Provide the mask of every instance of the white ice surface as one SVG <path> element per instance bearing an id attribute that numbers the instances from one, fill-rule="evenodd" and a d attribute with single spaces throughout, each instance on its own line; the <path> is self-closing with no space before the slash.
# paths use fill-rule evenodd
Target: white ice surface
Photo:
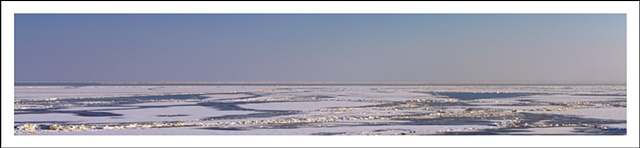
<path id="1" fill-rule="evenodd" d="M 51 98 L 71 98 L 94 97 L 116 97 L 131 96 L 150 95 L 173 94 L 186 94 L 191 93 L 195 94 L 204 93 L 226 93 L 237 92 L 260 91 L 275 88 L 268 86 L 87 86 L 79 87 L 57 86 L 16 86 L 14 89 L 14 97 L 19 100 L 24 99 L 41 100 Z"/>
<path id="2" fill-rule="evenodd" d="M 332 127 L 304 128 L 282 129 L 262 129 L 240 130 L 218 130 L 200 129 L 205 127 L 192 127 L 170 128 L 135 129 L 109 130 L 85 131 L 81 131 L 67 132 L 67 131 L 47 133 L 42 133 L 42 135 L 48 135 L 52 134 L 57 135 L 310 135 L 314 133 L 334 133 L 345 132 L 348 134 L 371 134 L 380 133 L 393 134 L 406 133 L 409 131 L 395 130 L 395 133 L 389 133 L 394 131 L 380 132 L 373 132 L 376 130 L 387 130 L 400 129 L 413 130 L 426 133 L 436 133 L 437 131 L 450 129 L 455 130 L 463 130 L 466 128 L 494 128 L 494 127 L 479 125 L 453 125 L 449 126 L 445 125 L 389 125 L 387 126 L 354 126 Z"/>
<path id="3" fill-rule="evenodd" d="M 55 111 L 82 111 L 84 110 L 89 111 L 102 110 L 119 109 L 134 109 L 138 107 L 117 106 L 115 107 L 79 107 L 69 108 L 59 109 L 55 109 Z"/>
<path id="4" fill-rule="evenodd" d="M 546 109 L 561 108 L 565 106 L 470 106 L 467 108 L 481 108 L 498 109 L 539 109 L 548 108 Z"/>
<path id="5" fill-rule="evenodd" d="M 310 92 L 291 92 L 272 94 L 268 95 L 268 97 L 292 97 L 315 96 L 328 96 L 339 99 L 365 100 L 373 100 L 396 101 L 401 101 L 417 99 L 434 98 L 435 100 L 435 96 L 429 94 L 423 93 L 401 92 L 381 92 L 373 90 L 365 89 L 357 91 L 351 90 L 350 89 L 344 90 L 334 90 L 330 89 L 326 92 L 321 90 L 314 90 Z"/>
<path id="6" fill-rule="evenodd" d="M 531 128 L 523 129 L 529 132 L 510 132 L 510 134 L 552 134 L 561 134 L 559 135 L 566 134 L 570 134 L 574 135 L 578 134 L 588 134 L 590 133 L 586 133 L 574 132 L 576 127 L 550 127 L 546 128 Z"/>
<path id="7" fill-rule="evenodd" d="M 603 124 L 601 125 L 611 127 L 622 128 L 627 128 L 627 124 L 625 123 L 623 124 Z"/>
<path id="8" fill-rule="evenodd" d="M 74 123 L 98 122 L 112 122 L 112 121 L 111 117 L 87 117 L 77 116 L 73 114 L 49 113 L 51 114 L 18 114 L 14 115 L 14 121 L 17 122 L 64 122 L 66 121 Z"/>
<path id="9" fill-rule="evenodd" d="M 252 109 L 267 110 L 315 110 L 330 107 L 341 107 L 358 106 L 371 105 L 375 103 L 361 102 L 357 102 L 335 101 L 318 101 L 316 102 L 285 102 L 267 103 L 247 104 L 239 105 L 240 107 Z"/>
<path id="10" fill-rule="evenodd" d="M 579 116 L 583 118 L 595 118 L 600 119 L 621 120 L 626 120 L 626 108 L 590 108 L 588 109 L 576 109 L 563 111 L 551 112 L 545 112 L 539 111 L 529 112 L 532 113 L 541 113 L 548 114 L 567 115 L 575 115 Z"/>
<path id="11" fill-rule="evenodd" d="M 91 117 L 77 116 L 73 114 L 63 114 L 59 113 L 45 114 L 16 114 L 14 120 L 17 122 L 52 121 L 52 122 L 59 121 L 71 121 L 81 123 L 111 123 L 134 122 L 144 122 L 167 121 L 197 120 L 202 118 L 227 115 L 240 115 L 244 114 L 257 113 L 252 111 L 224 111 L 202 106 L 176 106 L 164 108 L 155 108 L 133 109 L 131 108 L 137 108 L 137 106 L 154 106 L 177 105 L 191 105 L 196 104 L 191 102 L 160 102 L 156 103 L 145 103 L 129 105 L 122 107 L 87 107 L 64 109 L 60 109 L 66 111 L 71 111 L 86 110 L 91 111 L 95 109 L 129 109 L 127 110 L 122 110 L 100 111 L 98 112 L 107 112 L 119 114 L 123 116 L 101 117 Z M 162 117 L 157 115 L 188 115 L 186 116 Z"/>
<path id="12" fill-rule="evenodd" d="M 572 94 L 624 94 L 626 90 L 624 86 L 386 86 L 382 87 L 378 86 L 95 86 L 73 87 L 41 87 L 19 86 L 15 88 L 15 99 L 79 98 L 84 97 L 117 97 L 143 95 L 181 94 L 224 93 L 247 92 L 258 94 L 266 98 L 325 96 L 334 97 L 329 99 L 395 101 L 403 101 L 417 99 L 440 99 L 427 93 L 416 93 L 421 92 L 510 92 L 552 93 L 555 95 L 539 95 L 511 98 L 468 100 L 471 104 L 482 106 L 467 106 L 471 108 L 497 108 L 510 109 L 553 108 L 557 106 L 490 106 L 496 104 L 518 103 L 523 99 L 546 102 L 568 102 L 625 100 L 626 96 L 577 96 Z M 132 108 L 143 106 L 187 105 L 162 108 L 151 108 L 128 110 L 100 111 L 122 114 L 124 116 L 112 117 L 85 117 L 68 114 L 53 113 L 49 114 L 19 114 L 14 116 L 15 122 L 60 121 L 67 121 L 85 123 L 111 123 L 134 122 L 173 121 L 187 121 L 191 123 L 200 121 L 189 121 L 208 117 L 228 115 L 241 115 L 259 112 L 247 111 L 223 111 L 212 108 L 194 105 L 196 102 L 157 102 L 153 103 L 130 104 L 123 105 L 121 109 Z M 135 129 L 96 131 L 44 133 L 48 134 L 90 134 L 104 135 L 115 134 L 138 135 L 155 135 L 159 134 L 176 135 L 258 135 L 264 134 L 277 135 L 305 135 L 321 132 L 353 132 L 361 134 L 381 129 L 408 129 L 425 132 L 440 130 L 462 128 L 483 128 L 487 125 L 463 125 L 459 126 L 421 125 L 412 126 L 404 125 L 390 125 L 388 126 L 356 126 L 288 129 L 261 129 L 234 131 L 226 130 L 204 130 L 193 127 L 185 128 Z M 308 112 L 297 114 L 273 117 L 205 121 L 201 123 L 272 119 L 325 116 L 340 116 L 399 115 L 417 113 L 432 113 L 434 110 L 377 110 L 353 108 L 345 112 L 329 112 L 316 110 L 331 107 L 348 107 L 377 104 L 372 102 L 330 101 L 319 101 L 317 102 L 280 102 L 244 104 L 239 106 L 246 108 L 272 110 L 303 110 Z M 547 114 L 562 114 L 577 115 L 587 118 L 626 120 L 626 108 L 592 108 L 553 112 L 537 112 Z M 216 94 L 205 96 L 209 98 L 202 101 L 215 101 L 222 99 L 245 97 L 250 95 L 238 94 Z M 61 111 L 116 109 L 121 107 L 80 107 L 76 108 L 61 109 Z M 365 120 L 361 121 L 339 121 L 343 124 L 357 124 L 357 122 L 404 122 L 402 121 L 376 120 Z M 468 107 L 462 106 L 434 106 L 450 111 L 462 111 Z M 536 129 L 541 132 L 553 133 L 554 128 Z M 555 132 L 566 133 L 569 129 L 558 128 Z M 171 117 L 158 117 L 158 115 L 188 115 Z M 614 124 L 613 126 L 626 126 L 626 124 Z"/>
<path id="13" fill-rule="evenodd" d="M 204 101 L 213 101 L 221 99 L 230 99 L 237 98 L 248 97 L 252 95 L 238 94 L 215 94 L 213 95 L 203 95 L 203 96 L 208 98 L 201 100 Z"/>
<path id="14" fill-rule="evenodd" d="M 129 110 L 109 111 L 113 113 L 123 114 L 123 116 L 116 120 L 111 120 L 111 122 L 142 122 L 165 121 L 173 121 L 192 120 L 196 120 L 208 117 L 211 117 L 227 115 L 238 115 L 242 114 L 257 113 L 252 111 L 223 111 L 207 107 L 197 106 L 178 106 L 180 107 L 158 108 L 139 109 L 133 110 Z M 166 117 L 158 117 L 158 115 L 176 115 L 179 114 L 189 115 L 188 116 Z"/>
<path id="15" fill-rule="evenodd" d="M 122 106 L 133 107 L 137 107 L 154 106 L 163 106 L 180 105 L 195 105 L 199 102 L 151 102 L 149 103 L 128 104 Z"/>

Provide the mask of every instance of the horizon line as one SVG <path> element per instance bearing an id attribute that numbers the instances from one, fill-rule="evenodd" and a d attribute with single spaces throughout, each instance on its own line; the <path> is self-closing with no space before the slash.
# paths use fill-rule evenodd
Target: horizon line
<path id="1" fill-rule="evenodd" d="M 28 81 L 14 81 L 14 84 L 19 83 L 86 83 L 109 84 L 627 84 L 627 82 L 611 81 L 80 81 L 72 80 L 68 81 L 50 80 L 30 80 Z"/>

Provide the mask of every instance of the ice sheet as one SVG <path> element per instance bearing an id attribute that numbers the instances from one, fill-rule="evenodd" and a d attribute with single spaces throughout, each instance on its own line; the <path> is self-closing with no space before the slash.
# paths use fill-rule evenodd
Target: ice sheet
<path id="1" fill-rule="evenodd" d="M 585 118 L 607 119 L 614 120 L 626 120 L 626 108 L 591 108 L 587 109 L 576 109 L 563 111 L 553 112 L 541 112 L 535 111 L 530 113 L 543 113 L 547 114 L 568 115 L 572 115 L 579 116 Z"/>
<path id="2" fill-rule="evenodd" d="M 304 110 L 302 111 L 309 110 L 316 110 L 324 108 L 333 107 L 340 107 L 359 106 L 370 105 L 374 103 L 361 102 L 357 102 L 335 101 L 319 101 L 317 102 L 288 102 L 268 103 L 250 104 L 240 105 L 240 107 L 252 109 L 267 110 Z"/>
<path id="3" fill-rule="evenodd" d="M 135 85 L 137 86 L 19 86 L 15 87 L 15 113 L 16 131 L 26 122 L 40 124 L 47 128 L 29 132 L 22 131 L 15 134 L 44 134 L 63 135 L 68 134 L 129 135 L 270 135 L 362 135 L 437 134 L 443 132 L 476 131 L 486 128 L 499 128 L 486 123 L 497 122 L 510 122 L 526 118 L 525 113 L 567 115 L 589 118 L 585 124 L 615 127 L 627 127 L 623 123 L 626 119 L 626 87 L 622 85 L 491 85 L 395 86 L 290 86 L 284 85 L 244 86 L 240 85 L 226 86 L 165 86 L 161 85 L 149 86 Z M 532 93 L 537 95 L 506 98 L 452 99 L 435 95 L 439 93 L 462 94 L 479 93 Z M 597 134 L 599 133 L 576 133 L 571 129 L 579 127 L 555 127 L 551 128 L 528 128 L 528 132 L 506 132 L 505 134 Z M 52 131 L 47 129 L 54 125 L 88 125 L 128 126 L 132 128 L 99 128 L 77 131 Z M 148 129 L 141 128 L 148 123 L 180 123 L 191 127 L 175 126 L 171 125 Z M 561 115 L 557 119 L 543 119 L 544 121 L 563 120 Z M 544 108 L 548 109 L 545 111 L 530 111 Z M 507 111 L 516 109 L 525 111 Z M 613 120 L 616 122 L 602 122 Z"/>

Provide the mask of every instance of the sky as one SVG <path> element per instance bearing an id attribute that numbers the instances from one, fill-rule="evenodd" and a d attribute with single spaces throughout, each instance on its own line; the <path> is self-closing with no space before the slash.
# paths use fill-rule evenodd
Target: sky
<path id="1" fill-rule="evenodd" d="M 15 81 L 161 81 L 264 82 L 626 82 L 626 15 L 622 14 L 15 14 Z"/>

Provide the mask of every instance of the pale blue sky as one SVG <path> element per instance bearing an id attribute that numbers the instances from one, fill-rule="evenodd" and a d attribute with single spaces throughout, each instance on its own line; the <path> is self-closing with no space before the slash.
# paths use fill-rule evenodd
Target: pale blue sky
<path id="1" fill-rule="evenodd" d="M 259 81 L 333 81 L 354 82 L 373 81 L 448 82 L 472 81 L 476 82 L 497 81 L 509 82 L 518 81 L 603 81 L 626 82 L 626 19 L 624 14 L 406 14 L 190 14 L 145 15 L 115 14 L 75 15 L 61 14 L 15 14 L 15 80 L 22 81 Z"/>

